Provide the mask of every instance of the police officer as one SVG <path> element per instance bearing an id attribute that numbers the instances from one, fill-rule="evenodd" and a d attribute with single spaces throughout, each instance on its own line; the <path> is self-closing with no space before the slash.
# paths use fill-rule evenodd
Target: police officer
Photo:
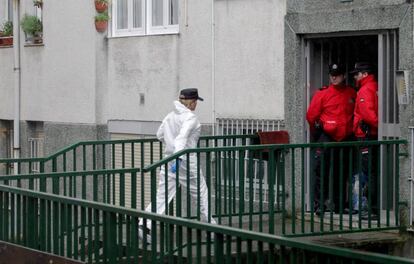
<path id="1" fill-rule="evenodd" d="M 355 69 L 351 72 L 354 76 L 358 90 L 354 114 L 353 130 L 356 138 L 360 140 L 376 140 L 378 132 L 378 85 L 373 72 L 373 66 L 369 63 L 360 62 L 355 64 Z"/>
<path id="2" fill-rule="evenodd" d="M 358 141 L 377 140 L 378 134 L 378 85 L 373 73 L 374 69 L 373 65 L 367 62 L 357 62 L 352 72 L 358 89 L 354 113 L 353 130 Z M 376 189 L 376 164 L 378 149 L 374 146 L 369 148 L 363 145 L 358 156 L 361 160 L 361 167 L 356 175 L 359 179 L 359 183 L 362 187 L 362 210 L 361 215 L 362 219 L 368 219 L 368 204 L 363 202 L 367 200 L 368 190 L 368 178 L 371 184 L 371 194 L 370 196 L 373 210 L 371 214 L 371 219 L 376 219 L 376 197 L 375 193 Z M 370 156 L 371 156 L 371 170 L 368 168 Z M 354 208 L 354 210 L 358 210 L 360 208 Z M 358 173 L 362 170 L 362 174 Z"/>
<path id="3" fill-rule="evenodd" d="M 321 142 L 338 142 L 348 140 L 352 137 L 352 123 L 356 94 L 355 90 L 344 83 L 345 77 L 345 70 L 341 65 L 334 63 L 329 66 L 330 85 L 323 87 L 316 92 L 312 99 L 306 115 L 314 141 Z M 335 206 L 332 200 L 339 200 L 339 197 L 329 197 L 328 188 L 329 166 L 334 166 L 334 174 L 336 178 L 334 180 L 334 188 L 339 189 L 339 176 L 338 156 L 337 149 L 317 148 L 314 155 L 314 173 L 313 177 L 314 187 L 314 208 L 317 214 L 321 214 L 325 209 L 320 200 L 322 193 L 325 206 L 330 210 L 334 210 Z M 330 164 L 330 156 L 331 152 L 334 156 L 334 164 Z M 321 184 L 322 169 L 324 177 L 322 187 Z M 324 168 L 321 167 L 322 159 L 324 159 Z"/>

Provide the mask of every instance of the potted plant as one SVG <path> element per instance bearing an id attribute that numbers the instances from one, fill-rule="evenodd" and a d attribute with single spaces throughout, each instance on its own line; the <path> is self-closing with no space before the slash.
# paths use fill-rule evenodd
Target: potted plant
<path id="1" fill-rule="evenodd" d="M 95 0 L 95 7 L 97 12 L 100 13 L 105 12 L 107 10 L 108 4 L 108 0 Z"/>
<path id="2" fill-rule="evenodd" d="M 109 17 L 109 16 L 106 10 L 105 12 L 99 13 L 95 16 L 95 26 L 97 31 L 101 33 L 104 32 L 107 28 Z"/>
<path id="3" fill-rule="evenodd" d="M 35 7 L 42 8 L 43 4 L 43 0 L 33 0 L 33 4 Z"/>
<path id="4" fill-rule="evenodd" d="M 12 21 L 6 21 L 3 25 L 0 38 L 0 45 L 3 46 L 9 46 L 13 45 L 13 25 Z"/>
<path id="5" fill-rule="evenodd" d="M 42 29 L 43 31 L 42 23 L 38 17 L 31 15 L 25 14 L 21 21 L 21 25 L 22 29 L 24 32 L 26 37 L 26 41 L 31 41 L 34 43 L 42 43 Z"/>

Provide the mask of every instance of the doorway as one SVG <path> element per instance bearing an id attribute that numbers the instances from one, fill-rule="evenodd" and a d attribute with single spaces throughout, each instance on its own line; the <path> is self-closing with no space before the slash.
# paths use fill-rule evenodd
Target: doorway
<path id="1" fill-rule="evenodd" d="M 311 35 L 303 37 L 304 66 L 305 72 L 304 78 L 307 108 L 312 97 L 319 88 L 325 85 L 329 85 L 328 65 L 332 63 L 338 63 L 344 65 L 346 72 L 346 83 L 355 87 L 353 76 L 349 73 L 354 68 L 355 62 L 361 61 L 368 62 L 376 66 L 375 75 L 378 81 L 378 115 L 379 121 L 378 140 L 395 139 L 400 138 L 400 127 L 398 115 L 398 104 L 397 91 L 395 81 L 398 68 L 398 38 L 397 31 L 391 30 L 378 32 L 364 32 L 336 34 L 330 35 Z M 381 208 L 395 208 L 394 192 L 396 167 L 394 163 L 391 165 L 392 169 L 380 167 L 380 204 Z M 304 123 L 306 141 L 310 143 L 310 135 L 308 126 Z M 308 169 L 308 179 L 306 185 L 308 188 L 310 181 L 310 170 Z M 385 164 L 383 155 L 381 153 L 380 160 L 380 164 Z M 385 170 L 387 173 L 387 184 L 384 184 Z M 310 162 L 308 158 L 308 168 L 310 168 Z M 308 197 L 309 199 L 309 189 L 307 188 Z M 393 161 L 397 158 L 394 154 Z M 394 149 L 392 153 L 396 153 Z"/>

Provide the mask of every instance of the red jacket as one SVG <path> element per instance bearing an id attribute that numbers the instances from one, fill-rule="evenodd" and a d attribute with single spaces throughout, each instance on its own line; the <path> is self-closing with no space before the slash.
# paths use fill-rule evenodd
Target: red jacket
<path id="1" fill-rule="evenodd" d="M 367 137 L 361 129 L 360 125 L 361 121 L 365 122 L 369 127 L 369 135 L 375 137 L 378 133 L 378 97 L 377 93 L 378 89 L 378 85 L 375 79 L 374 75 L 371 74 L 361 80 L 360 84 L 360 88 L 357 94 L 357 96 L 354 114 L 353 130 L 356 137 L 361 138 Z"/>
<path id="2" fill-rule="evenodd" d="M 352 121 L 354 109 L 356 94 L 355 90 L 351 86 L 341 85 L 335 86 L 331 84 L 328 88 L 325 87 L 315 93 L 308 109 L 306 117 L 312 131 L 313 131 L 315 122 L 319 122 L 322 126 L 324 132 L 336 141 L 341 141 L 352 134 Z"/>

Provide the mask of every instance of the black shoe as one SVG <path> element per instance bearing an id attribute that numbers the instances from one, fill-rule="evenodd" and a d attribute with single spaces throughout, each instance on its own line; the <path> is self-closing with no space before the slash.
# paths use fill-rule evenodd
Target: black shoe
<path id="1" fill-rule="evenodd" d="M 351 212 L 352 215 L 354 215 L 358 213 L 358 211 L 353 209 L 351 210 L 348 209 L 350 208 L 345 208 L 344 211 L 345 214 L 349 214 Z"/>
<path id="2" fill-rule="evenodd" d="M 147 244 L 151 244 L 152 240 L 150 233 L 150 229 L 146 228 L 142 227 L 144 226 L 139 226 L 138 231 L 138 237 L 143 240 L 144 240 L 144 237 L 146 237 L 146 242 Z"/>
<path id="3" fill-rule="evenodd" d="M 326 212 L 322 212 L 322 210 L 318 207 L 314 209 L 315 214 L 320 217 Z"/>
<path id="4" fill-rule="evenodd" d="M 368 210 L 364 209 L 366 210 L 362 210 L 360 216 L 361 214 L 361 219 L 364 220 L 368 220 L 369 218 L 369 214 Z M 371 220 L 378 220 L 378 215 L 372 212 L 371 213 Z"/>

